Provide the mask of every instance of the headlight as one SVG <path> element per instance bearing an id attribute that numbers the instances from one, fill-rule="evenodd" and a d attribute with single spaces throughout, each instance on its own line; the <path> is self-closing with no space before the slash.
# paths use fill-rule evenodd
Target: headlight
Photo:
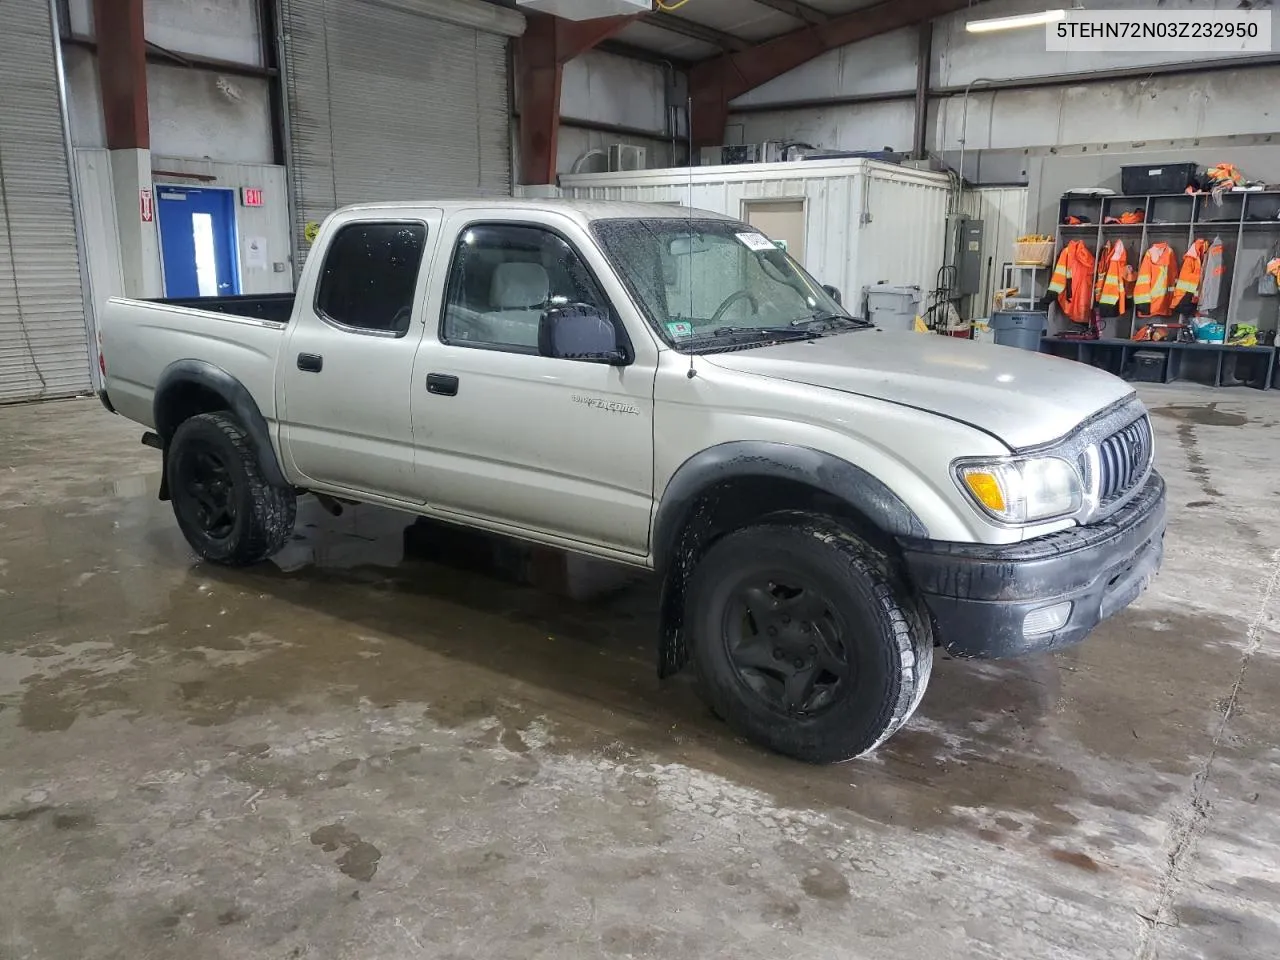
<path id="1" fill-rule="evenodd" d="M 1020 459 L 996 458 L 957 461 L 954 466 L 956 478 L 961 488 L 988 515 L 1002 523 L 1017 524 L 1048 520 L 1070 515 L 1079 510 L 1083 503 L 1083 484 L 1078 470 L 1066 460 L 1056 457 L 1039 457 Z"/>

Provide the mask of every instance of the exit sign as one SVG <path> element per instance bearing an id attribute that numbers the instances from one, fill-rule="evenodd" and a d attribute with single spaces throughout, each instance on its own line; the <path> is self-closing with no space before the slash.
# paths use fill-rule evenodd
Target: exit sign
<path id="1" fill-rule="evenodd" d="M 241 192 L 242 204 L 247 207 L 260 207 L 264 205 L 263 192 L 261 188 L 242 187 Z"/>

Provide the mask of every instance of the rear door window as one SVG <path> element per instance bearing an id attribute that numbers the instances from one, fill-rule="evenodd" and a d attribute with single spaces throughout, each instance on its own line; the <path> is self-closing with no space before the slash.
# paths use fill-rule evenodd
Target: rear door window
<path id="1" fill-rule="evenodd" d="M 419 222 L 355 222 L 340 227 L 330 243 L 325 255 L 315 301 L 316 312 L 324 319 L 351 331 L 400 337 L 407 332 L 411 320 L 416 286 L 427 235 L 426 225 Z"/>

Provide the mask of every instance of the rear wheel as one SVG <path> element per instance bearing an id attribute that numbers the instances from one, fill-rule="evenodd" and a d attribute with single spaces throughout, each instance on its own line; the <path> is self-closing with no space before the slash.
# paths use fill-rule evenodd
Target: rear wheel
<path id="1" fill-rule="evenodd" d="M 167 479 L 175 517 L 188 542 L 202 558 L 227 565 L 248 565 L 262 560 L 277 552 L 291 536 L 296 512 L 296 496 L 292 490 L 270 484 L 262 477 L 257 455 L 245 430 L 231 414 L 219 412 L 196 415 L 180 424 L 168 446 L 166 458 Z"/>
<path id="2" fill-rule="evenodd" d="M 843 761 L 873 750 L 906 722 L 922 698 L 932 667 L 933 641 L 927 621 L 884 555 L 831 519 L 788 512 L 726 536 L 713 545 L 691 575 L 685 623 L 704 691 L 712 709 L 739 732 L 781 753 L 815 763 Z"/>

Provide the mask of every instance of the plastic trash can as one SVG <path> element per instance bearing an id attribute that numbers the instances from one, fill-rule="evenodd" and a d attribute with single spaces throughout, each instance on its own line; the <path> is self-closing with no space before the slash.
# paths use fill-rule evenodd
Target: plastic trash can
<path id="1" fill-rule="evenodd" d="M 996 344 L 1014 347 L 1034 351 L 1039 351 L 1040 340 L 1047 328 L 1047 312 L 994 312 L 989 319 L 989 326 Z"/>
<path id="2" fill-rule="evenodd" d="M 866 302 L 868 319 L 883 329 L 910 331 L 914 329 L 914 321 L 919 312 L 922 297 L 920 286 L 896 285 L 879 283 L 862 288 Z"/>

